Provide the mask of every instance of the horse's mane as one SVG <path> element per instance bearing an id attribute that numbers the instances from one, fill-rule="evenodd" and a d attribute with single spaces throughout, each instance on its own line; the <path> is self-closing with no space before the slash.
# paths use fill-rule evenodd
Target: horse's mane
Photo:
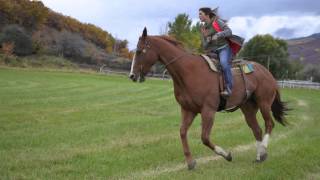
<path id="1" fill-rule="evenodd" d="M 166 41 L 175 46 L 184 51 L 186 51 L 186 50 L 183 45 L 182 42 L 179 41 L 172 37 L 166 35 L 163 35 L 159 36 L 155 36 Z"/>

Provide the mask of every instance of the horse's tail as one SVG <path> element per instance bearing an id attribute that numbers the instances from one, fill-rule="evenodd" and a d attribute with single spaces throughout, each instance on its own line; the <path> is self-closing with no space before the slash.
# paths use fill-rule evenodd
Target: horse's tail
<path id="1" fill-rule="evenodd" d="M 272 105 L 271 108 L 274 119 L 284 126 L 289 123 L 286 122 L 286 121 L 284 116 L 287 115 L 286 111 L 288 111 L 287 104 L 286 102 L 281 101 L 279 90 L 277 90 L 276 93 L 276 95 Z"/>

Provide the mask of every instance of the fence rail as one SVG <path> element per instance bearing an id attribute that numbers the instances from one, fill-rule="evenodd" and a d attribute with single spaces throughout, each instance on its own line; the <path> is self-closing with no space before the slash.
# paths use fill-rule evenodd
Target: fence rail
<path id="1" fill-rule="evenodd" d="M 281 80 L 283 81 L 278 81 L 278 85 L 283 88 L 285 87 L 288 88 L 303 88 L 316 89 L 320 89 L 320 83 L 318 83 L 307 81 L 290 80 Z"/>
<path id="2" fill-rule="evenodd" d="M 282 81 L 277 81 L 279 86 L 279 87 L 286 88 L 304 88 L 315 89 L 319 89 L 320 91 L 320 83 L 317 83 L 308 81 L 290 80 L 280 80 Z M 100 68 L 100 72 L 102 73 L 109 74 L 113 74 L 129 75 L 129 72 L 127 71 L 119 71 L 107 69 Z M 170 75 L 167 74 L 167 72 L 162 73 L 164 74 L 150 74 L 148 75 L 149 77 L 165 79 L 171 79 Z"/>

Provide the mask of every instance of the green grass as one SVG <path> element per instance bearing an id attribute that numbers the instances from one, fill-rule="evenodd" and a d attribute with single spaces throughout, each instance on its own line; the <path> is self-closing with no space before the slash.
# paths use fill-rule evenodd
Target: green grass
<path id="1" fill-rule="evenodd" d="M 209 161 L 209 156 L 215 159 L 216 155 L 202 144 L 200 138 L 200 117 L 196 118 L 189 132 L 189 142 L 194 158 L 200 159 L 195 171 L 186 171 L 179 135 L 180 120 L 179 109 L 173 95 L 172 81 L 150 80 L 143 84 L 132 83 L 125 76 L 109 76 L 96 74 L 57 72 L 49 72 L 37 70 L 0 69 L 0 179 L 154 179 L 320 179 L 320 172 L 320 110 L 320 91 L 299 89 L 285 89 L 281 91 L 283 99 L 290 102 L 290 107 L 294 109 L 288 116 L 288 120 L 291 124 L 287 127 L 276 124 L 268 148 L 269 156 L 267 161 L 261 164 L 252 163 L 255 157 L 254 139 L 251 131 L 247 126 L 240 112 L 217 114 L 211 138 L 215 143 L 233 152 L 234 161 L 230 163 L 220 158 Z M 247 147 L 242 149 L 238 146 Z"/>

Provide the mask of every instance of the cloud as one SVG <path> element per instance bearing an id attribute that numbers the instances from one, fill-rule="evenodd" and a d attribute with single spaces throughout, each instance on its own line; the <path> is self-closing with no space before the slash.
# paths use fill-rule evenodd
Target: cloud
<path id="1" fill-rule="evenodd" d="M 215 3 L 217 3 L 219 7 L 220 12 L 224 17 L 228 18 L 236 16 L 250 16 L 259 17 L 268 15 L 273 15 L 278 14 L 284 12 L 295 12 L 299 14 L 304 13 L 315 13 L 319 12 L 320 1 L 310 0 L 258 0 L 260 1 L 254 0 L 240 0 L 236 1 L 230 0 L 216 0 Z"/>
<path id="2" fill-rule="evenodd" d="M 229 23 L 234 32 L 247 38 L 248 39 L 257 34 L 264 34 L 269 33 L 277 36 L 286 38 L 304 36 L 320 31 L 319 24 L 319 13 L 320 1 L 310 0 L 263 0 L 259 1 L 253 0 L 217 0 L 213 2 L 209 0 L 191 0 L 184 2 L 177 0 L 138 0 L 119 0 L 115 1 L 97 0 L 79 0 L 75 1 L 67 0 L 42 0 L 46 6 L 65 15 L 71 16 L 82 22 L 94 24 L 102 28 L 118 38 L 128 40 L 130 49 L 135 48 L 139 36 L 145 26 L 149 29 L 149 34 L 159 34 L 165 27 L 168 21 L 172 21 L 180 13 L 190 14 L 190 18 L 197 21 L 198 17 L 198 9 L 201 7 L 215 7 L 220 6 L 219 11 L 222 17 L 230 20 Z M 291 33 L 283 33 L 286 29 L 291 31 Z"/>
<path id="3" fill-rule="evenodd" d="M 295 32 L 295 29 L 283 28 L 281 28 L 277 30 L 274 34 L 279 37 L 290 38 L 292 38 Z"/>
<path id="4" fill-rule="evenodd" d="M 148 27 L 149 34 L 158 34 L 164 29 L 166 25 L 171 19 L 171 17 L 175 17 L 179 11 L 177 7 L 181 7 L 180 10 L 184 8 L 180 6 L 181 2 L 177 1 L 170 2 L 169 0 L 154 0 L 151 2 L 148 0 L 140 0 L 137 4 L 137 0 L 120 0 L 114 1 L 92 0 L 64 1 L 66 0 L 41 0 L 46 6 L 55 11 L 75 18 L 82 22 L 94 24 L 109 32 L 115 37 L 121 39 L 127 39 L 129 42 L 129 48 L 132 49 L 136 46 L 137 41 L 144 27 Z M 192 6 L 192 3 L 184 3 L 188 6 Z"/>
<path id="5" fill-rule="evenodd" d="M 307 36 L 316 33 L 320 32 L 320 16 L 316 15 L 287 16 L 263 16 L 258 18 L 256 17 L 252 17 L 248 16 L 244 17 L 234 17 L 229 20 L 229 25 L 232 29 L 234 34 L 237 34 L 244 37 L 248 40 L 255 35 L 260 34 L 270 34 L 277 37 L 286 39 L 291 38 Z"/>
<path id="6" fill-rule="evenodd" d="M 61 13 L 65 15 L 70 16 L 79 20 L 82 22 L 89 23 L 94 23 L 98 22 L 97 19 L 99 19 L 104 16 L 105 12 L 104 11 L 105 4 L 103 1 L 99 0 L 89 0 L 91 1 L 85 0 L 70 1 L 62 0 L 43 0 L 41 1 L 45 4 L 44 5 L 57 12 Z"/>

